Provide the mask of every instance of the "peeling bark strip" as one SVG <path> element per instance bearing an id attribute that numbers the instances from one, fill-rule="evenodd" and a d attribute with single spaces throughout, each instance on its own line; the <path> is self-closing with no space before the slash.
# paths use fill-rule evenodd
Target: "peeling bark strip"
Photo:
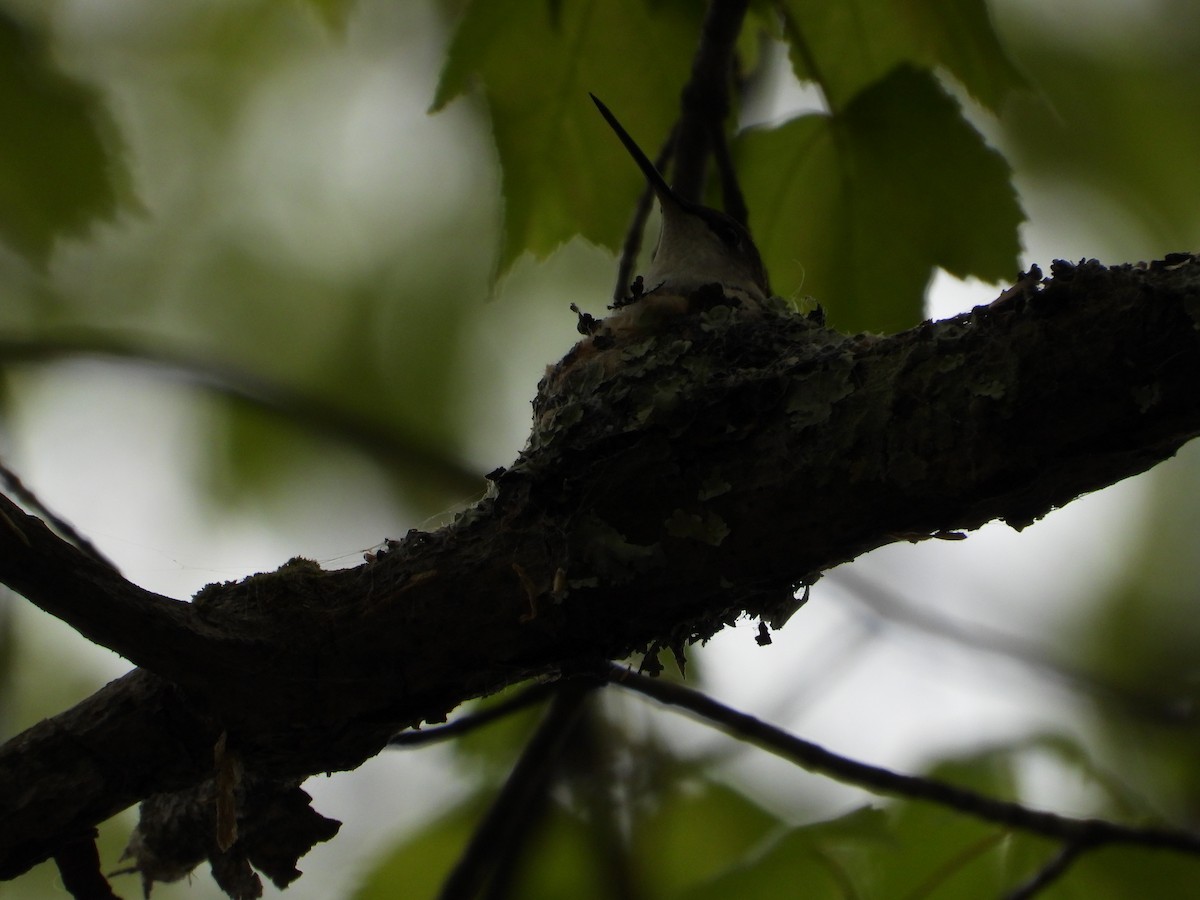
<path id="1" fill-rule="evenodd" d="M 901 537 L 974 528 L 997 517 L 1019 528 L 1081 494 L 1144 471 L 1200 432 L 1200 263 L 1182 254 L 1143 267 L 1055 264 L 1050 280 L 1035 272 L 989 307 L 888 337 L 837 335 L 810 318 L 730 307 L 709 297 L 653 334 L 594 334 L 548 375 L 537 401 L 531 443 L 509 470 L 492 473 L 493 494 L 437 533 L 414 532 L 356 569 L 328 572 L 303 559 L 242 582 L 208 586 L 188 606 L 147 593 L 69 545 L 6 499 L 0 502 L 0 579 L 42 608 L 143 666 L 57 718 L 43 722 L 0 747 L 0 877 L 11 878 L 59 851 L 122 808 L 155 794 L 209 795 L 218 737 L 264 797 L 293 799 L 238 810 L 237 834 L 254 834 L 293 804 L 295 785 L 309 774 L 357 767 L 400 729 L 442 720 L 456 705 L 518 681 L 570 671 L 572 666 L 707 637 L 742 614 L 785 618 L 795 588 L 824 570 Z M 292 878 L 293 857 L 334 829 L 297 801 L 299 838 L 271 860 L 271 877 Z M 238 839 L 226 856 L 257 861 Z M 215 822 L 213 804 L 197 801 L 192 812 Z"/>

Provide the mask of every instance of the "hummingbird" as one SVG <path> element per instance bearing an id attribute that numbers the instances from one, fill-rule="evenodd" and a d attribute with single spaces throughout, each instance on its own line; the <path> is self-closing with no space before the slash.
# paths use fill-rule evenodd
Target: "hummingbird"
<path id="1" fill-rule="evenodd" d="M 679 295 L 689 295 L 703 286 L 717 283 L 726 294 L 762 303 L 771 295 L 767 275 L 759 253 L 747 229 L 726 213 L 684 199 L 675 192 L 605 104 L 593 94 L 589 94 L 599 111 L 642 171 L 659 202 L 661 211 L 661 227 L 657 245 L 649 267 L 642 277 L 645 292 Z"/>

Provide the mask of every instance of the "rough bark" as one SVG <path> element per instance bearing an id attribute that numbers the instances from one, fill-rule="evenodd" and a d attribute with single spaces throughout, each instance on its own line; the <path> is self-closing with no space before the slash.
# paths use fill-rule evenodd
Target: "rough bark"
<path id="1" fill-rule="evenodd" d="M 793 608 L 793 591 L 827 569 L 893 540 L 973 528 L 997 518 L 1019 528 L 1080 495 L 1150 468 L 1200 431 L 1200 263 L 1181 255 L 1144 267 L 1056 264 L 1049 280 L 1032 274 L 991 306 L 889 337 L 838 335 L 812 318 L 739 309 L 707 296 L 655 332 L 589 337 L 541 385 L 530 444 L 510 469 L 492 474 L 492 495 L 437 532 L 413 532 L 358 568 L 328 572 L 303 559 L 242 582 L 209 586 L 189 605 L 148 594 L 68 545 L 10 502 L 0 504 L 0 581 L 143 667 L 0 747 L 0 877 L 13 878 L 134 801 L 191 789 L 226 846 L 296 805 L 292 789 L 309 774 L 357 767 L 399 730 L 443 719 L 456 705 L 526 679 L 553 676 L 649 648 L 685 645 L 746 614 L 780 623 Z M 304 806 L 309 824 L 287 852 L 297 855 L 330 831 Z M 237 834 L 220 825 L 221 796 L 237 804 Z M 272 863 L 287 881 L 287 858 Z"/>

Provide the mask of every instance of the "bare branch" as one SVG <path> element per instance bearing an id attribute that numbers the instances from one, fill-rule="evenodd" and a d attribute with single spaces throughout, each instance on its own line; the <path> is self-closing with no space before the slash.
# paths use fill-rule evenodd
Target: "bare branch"
<path id="1" fill-rule="evenodd" d="M 561 690 L 557 683 L 542 682 L 525 689 L 516 695 L 496 704 L 459 718 L 447 724 L 402 733 L 395 736 L 388 741 L 389 747 L 410 747 L 421 746 L 463 736 L 526 707 L 539 703 Z"/>
<path id="2" fill-rule="evenodd" d="M 895 624 L 974 650 L 1007 658 L 1056 678 L 1074 690 L 1116 705 L 1131 715 L 1162 724 L 1174 725 L 1188 714 L 1169 698 L 1119 683 L 1053 658 L 1045 648 L 1027 640 L 977 623 L 967 625 L 910 604 L 894 591 L 852 569 L 842 569 L 835 576 L 837 582 L 847 587 L 852 598 L 875 614 Z"/>
<path id="3" fill-rule="evenodd" d="M 1040 893 L 1062 877 L 1076 860 L 1096 845 L 1080 841 L 1072 841 L 1064 844 L 1056 855 L 1050 859 L 1038 873 L 1024 884 L 1005 895 L 1004 900 L 1027 900 Z"/>
<path id="4" fill-rule="evenodd" d="M 545 793 L 554 775 L 557 757 L 582 706 L 594 686 L 576 682 L 562 685 L 533 736 L 527 744 L 504 785 L 475 831 L 464 853 L 450 874 L 439 895 L 442 900 L 470 900 L 476 896 L 502 857 L 516 852 L 512 840 L 523 841 L 531 824 L 531 813 Z"/>
<path id="5" fill-rule="evenodd" d="M 1066 841 L 1083 848 L 1112 842 L 1158 848 L 1200 855 L 1200 834 L 1175 829 L 1130 827 L 1099 819 L 1078 819 L 1038 810 L 1013 802 L 998 800 L 941 781 L 899 773 L 849 759 L 726 706 L 684 686 L 646 677 L 612 664 L 606 670 L 610 681 L 668 704 L 686 709 L 730 734 L 795 763 L 808 770 L 883 794 L 936 803 L 949 809 L 1005 827 Z"/>
<path id="6" fill-rule="evenodd" d="M 0 479 L 4 484 L 7 491 L 21 503 L 39 514 L 57 531 L 73 544 L 99 562 L 108 566 L 115 571 L 119 571 L 115 565 L 87 538 L 83 535 L 71 524 L 48 508 L 32 490 L 26 486 L 16 473 L 0 462 Z"/>
<path id="7" fill-rule="evenodd" d="M 707 162 L 713 151 L 713 137 L 722 135 L 729 109 L 729 87 L 734 49 L 748 5 L 748 0 L 711 0 L 705 18 L 689 81 L 683 90 L 681 100 L 681 116 L 675 148 L 671 185 L 680 196 L 691 202 L 698 202 L 702 196 Z"/>
<path id="8" fill-rule="evenodd" d="M 94 833 L 65 844 L 54 857 L 63 885 L 75 900 L 118 900 L 101 871 Z"/>
<path id="9" fill-rule="evenodd" d="M 0 363 L 46 363 L 74 357 L 87 357 L 117 360 L 127 364 L 164 370 L 197 386 L 260 410 L 275 413 L 298 425 L 351 444 L 380 460 L 387 472 L 404 465 L 423 473 L 450 493 L 467 496 L 476 495 L 483 489 L 482 475 L 394 424 L 387 424 L 331 402 L 310 391 L 280 383 L 238 367 L 174 347 L 161 335 L 131 336 L 127 330 L 117 334 L 97 329 L 74 328 L 69 330 L 59 329 L 22 339 L 0 338 Z"/>

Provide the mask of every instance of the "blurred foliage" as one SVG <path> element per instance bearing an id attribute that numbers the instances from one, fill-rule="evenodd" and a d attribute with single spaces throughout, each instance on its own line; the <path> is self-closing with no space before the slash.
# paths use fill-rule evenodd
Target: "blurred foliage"
<path id="1" fill-rule="evenodd" d="M 1060 223 L 1070 223 L 1075 245 L 1088 247 L 1088 254 L 1130 260 L 1158 258 L 1175 247 L 1193 251 L 1200 243 L 1200 173 L 1194 163 L 1200 152 L 1200 123 L 1194 113 L 1200 92 L 1200 10 L 1194 4 L 1163 0 L 1153 16 L 1131 16 L 1110 30 L 1091 27 L 1049 32 L 1031 26 L 1029 8 L 1016 7 L 1004 26 L 1023 35 L 1016 49 L 1022 65 L 1044 92 L 1044 102 L 1016 102 L 1006 114 L 1004 142 L 1013 160 L 1033 188 L 1061 198 L 1053 210 Z M 1159 816 L 1197 828 L 1200 824 L 1200 630 L 1194 608 L 1199 572 L 1196 549 L 1200 528 L 1194 498 L 1200 486 L 1200 457 L 1194 444 L 1146 476 L 1148 499 L 1120 551 L 1128 560 L 1121 575 L 1071 626 L 1076 639 L 1070 648 L 1085 667 L 1126 688 L 1131 700 L 1121 704 L 1096 700 L 1092 710 L 1099 747 L 1144 815 Z M 1113 849 L 1082 861 L 1070 882 L 1081 885 L 1068 897 L 1178 896 L 1183 876 L 1198 884 L 1195 867 L 1164 855 Z M 1086 892 L 1084 874 L 1093 872 L 1095 893 Z"/>
<path id="2" fill-rule="evenodd" d="M 1196 544 L 1200 529 L 1200 510 L 1192 500 L 1200 489 L 1200 455 L 1194 443 L 1153 480 L 1145 523 L 1136 536 L 1137 545 L 1119 582 L 1091 610 L 1077 651 L 1089 667 L 1130 690 L 1137 702 L 1121 707 L 1097 706 L 1097 727 L 1131 790 L 1144 798 L 1144 804 L 1170 818 L 1200 827 L 1200 655 L 1200 621 L 1195 614 L 1196 586 L 1200 581 Z"/>
<path id="3" fill-rule="evenodd" d="M 1017 275 L 1017 229 L 1022 219 L 1004 159 L 987 148 L 956 102 L 929 76 L 947 70 L 993 109 L 1023 82 L 999 46 L 982 3 L 836 3 L 811 1 L 788 4 L 782 29 L 771 11 L 763 20 L 787 42 L 798 77 L 818 83 L 829 109 L 747 137 L 740 157 L 753 221 L 775 291 L 792 298 L 803 291 L 825 305 L 834 324 L 845 329 L 897 330 L 919 322 L 926 287 L 936 268 L 993 281 Z M 620 245 L 638 182 L 637 174 L 592 111 L 578 101 L 589 90 L 605 99 L 653 158 L 674 118 L 702 7 L 698 4 L 630 2 L 607 4 L 471 3 L 457 28 L 434 107 L 440 108 L 478 79 L 488 104 L 504 178 L 506 228 L 499 263 L 502 272 L 524 251 L 544 256 L 576 233 L 614 250 Z M 520 40 L 526 52 L 509 51 Z"/>
<path id="4" fill-rule="evenodd" d="M 1152 5 L 1154 14 L 1133 13 L 1110 25 L 1072 18 L 1064 28 L 1050 29 L 1038 20 L 1034 5 L 1016 4 L 1003 15 L 1004 31 L 1013 31 L 1012 52 L 1039 88 L 1037 94 L 1017 96 L 1005 110 L 1002 143 L 1011 162 L 1018 168 L 1031 196 L 1046 192 L 1048 212 L 1056 213 L 1057 224 L 1067 223 L 1090 255 L 1117 261 L 1159 258 L 1170 250 L 1191 250 L 1200 245 L 1200 214 L 1194 199 L 1200 191 L 1200 168 L 1194 164 L 1200 149 L 1200 118 L 1195 114 L 1200 78 L 1200 8 L 1186 0 L 1160 0 Z"/>
<path id="5" fill-rule="evenodd" d="M 478 472 L 460 460 L 464 407 L 455 393 L 470 310 L 484 296 L 489 263 L 488 206 L 469 196 L 488 184 L 470 169 L 447 171 L 456 154 L 411 159 L 432 174 L 395 187 L 363 182 L 414 156 L 411 146 L 341 153 L 359 133 L 385 140 L 403 134 L 404 120 L 387 88 L 411 94 L 400 48 L 419 39 L 411 20 L 436 30 L 435 13 L 374 6 L 370 40 L 323 27 L 322 21 L 348 16 L 348 3 L 245 2 L 129 4 L 119 13 L 81 6 L 59 20 L 58 45 L 72 51 L 71 78 L 48 69 L 48 54 L 20 60 L 0 86 L 14 95 L 29 82 L 54 98 L 40 117 L 13 115 L 40 128 L 38 140 L 59 152 L 17 155 L 19 130 L 0 133 L 0 159 L 69 169 L 79 186 L 53 172 L 21 171 L 12 180 L 31 196 L 21 204 L 3 204 L 9 233 L 38 236 L 28 261 L 41 264 L 53 241 L 59 249 L 47 278 L 33 279 L 12 259 L 0 260 L 13 287 L 0 313 L 5 339 L 23 343 L 9 358 L 38 361 L 36 345 L 52 360 L 64 352 L 161 361 L 203 385 L 220 385 L 258 408 L 250 424 L 245 405 L 211 405 L 207 412 L 212 467 L 201 473 L 201 496 L 252 505 L 256 494 L 288 488 L 318 458 L 328 437 L 358 443 L 393 481 L 397 494 L 427 514 L 483 488 Z M 101 82 L 112 100 L 142 205 L 115 223 L 100 227 L 96 185 L 106 185 L 114 165 L 84 127 L 107 134 L 108 113 L 96 89 L 77 87 L 78 71 Z M 44 221 L 65 191 L 78 206 Z M 82 223 L 92 225 L 92 240 L 71 239 Z M 440 141 L 463 128 L 461 121 L 443 126 Z M 417 117 L 425 96 L 406 102 Z M 10 241 L 24 253 L 30 240 Z M 282 425 L 273 410 L 300 427 Z"/>
<path id="6" fill-rule="evenodd" d="M 329 442 L 355 446 L 394 490 L 377 501 L 417 521 L 478 489 L 478 474 L 517 451 L 480 434 L 468 410 L 495 404 L 502 363 L 521 358 L 526 405 L 541 367 L 568 349 L 571 299 L 600 303 L 604 288 L 556 283 L 541 297 L 516 297 L 500 282 L 495 317 L 482 302 L 522 257 L 544 258 L 575 237 L 615 250 L 642 185 L 639 175 L 585 98 L 591 90 L 607 101 L 652 156 L 668 135 L 689 69 L 703 5 L 689 0 L 421 3 L 355 0 L 0 0 L 0 358 L 6 403 L 21 401 L 8 366 L 50 366 L 73 354 L 110 356 L 216 390 L 195 412 L 203 427 L 196 500 L 245 508 L 276 494 L 302 493 L 311 472 L 345 463 Z M 789 74 L 819 89 L 819 106 L 738 134 L 733 143 L 759 241 L 781 295 L 811 294 L 843 329 L 898 330 L 920 319 L 925 287 L 936 270 L 996 281 L 1017 274 L 1022 207 L 1040 216 L 1029 226 L 1120 261 L 1196 247 L 1200 233 L 1200 83 L 1200 12 L 1185 0 L 1161 0 L 1150 14 L 1109 27 L 1103 5 L 1059 28 L 1046 27 L 1044 4 L 972 0 L 789 0 L 754 4 L 750 22 L 785 48 Z M 1046 841 L 1004 833 L 925 804 L 894 802 L 832 814 L 765 809 L 713 776 L 716 760 L 680 756 L 602 707 L 591 733 L 603 738 L 566 781 L 517 874 L 525 897 L 578 895 L 607 876 L 591 826 L 603 797 L 618 797 L 627 868 L 652 897 L 778 897 L 781 887 L 815 897 L 994 897 L 1027 879 L 1056 852 Z M 1083 665 L 1145 698 L 1140 707 L 1095 700 L 1095 747 L 1058 735 L 933 763 L 937 776 L 1039 805 L 1020 777 L 1035 750 L 1085 786 L 1096 815 L 1200 823 L 1198 625 L 1193 611 L 1200 460 L 1192 453 L 1162 471 L 1128 572 L 1074 624 L 1068 644 Z M 532 712 L 463 740 L 455 773 L 470 795 L 391 846 L 362 878 L 358 897 L 434 895 L 533 724 Z M 1083 857 L 1045 898 L 1187 898 L 1200 880 L 1197 862 L 1169 854 L 1110 848 Z M 58 654 L 32 651 L 4 619 L 0 655 L 5 725 L 51 713 L 88 688 Z M 739 44 L 752 83 L 776 57 L 747 33 Z M 561 346 L 516 324 L 562 316 Z M 16 888 L 31 898 L 56 880 L 45 866 Z M 116 858 L 125 823 L 105 827 L 104 859 Z M 174 895 L 197 897 L 203 877 Z"/>
<path id="7" fill-rule="evenodd" d="M 0 237 L 40 266 L 45 264 L 54 241 L 59 235 L 82 233 L 97 219 L 115 213 L 119 184 L 125 182 L 119 141 L 98 90 L 62 73 L 52 62 L 44 37 L 30 26 L 0 11 L 0 122 L 4 123 L 0 145 Z"/>
<path id="8" fill-rule="evenodd" d="M 704 766 L 657 753 L 640 743 L 637 758 L 659 773 L 655 783 L 630 792 L 603 786 L 606 813 L 629 826 L 617 849 L 596 838 L 600 828 L 596 808 L 580 801 L 579 786 L 557 802 L 523 851 L 510 895 L 526 898 L 638 896 L 703 900 L 735 896 L 752 899 L 797 895 L 816 898 L 983 900 L 1000 897 L 1032 878 L 1059 849 L 1051 840 L 1008 831 L 925 802 L 893 801 L 881 807 L 863 807 L 828 820 L 796 827 L 726 786 L 703 777 Z M 1083 856 L 1070 876 L 1040 894 L 1051 899 L 1152 897 L 1174 900 L 1190 897 L 1200 871 L 1200 861 L 1151 851 L 1112 847 Z M 437 896 L 444 875 L 458 858 L 453 847 L 466 844 L 485 798 L 476 795 L 396 847 L 368 874 L 354 898 L 364 900 L 392 896 L 401 885 L 413 900 Z M 1043 749 L 1037 741 L 993 748 L 941 762 L 928 772 L 931 777 L 991 796 L 1010 797 L 1019 793 L 1015 776 L 1024 755 Z M 1056 751 L 1076 758 L 1082 751 L 1055 737 Z M 621 779 L 603 765 L 590 771 L 591 778 Z"/>
<path id="9" fill-rule="evenodd" d="M 848 330 L 897 331 L 921 319 L 925 290 L 936 266 L 963 278 L 971 275 L 994 282 L 1017 273 L 1017 229 L 1022 217 L 1004 161 L 961 116 L 959 108 L 930 75 L 902 65 L 858 93 L 838 115 L 815 114 L 797 118 L 777 128 L 753 130 L 738 144 L 747 197 L 762 236 L 757 243 L 772 273 L 774 289 L 802 290 L 825 305 L 834 326 Z"/>
<path id="10" fill-rule="evenodd" d="M 504 181 L 505 223 L 499 265 L 503 273 L 525 251 L 544 257 L 576 234 L 615 250 L 643 180 L 586 98 L 589 90 L 617 107 L 625 126 L 655 155 L 673 124 L 679 91 L 688 73 L 704 5 L 685 0 L 646 3 L 639 0 L 613 0 L 603 3 L 531 3 L 524 0 L 491 0 L 470 3 L 456 28 L 434 103 L 436 111 L 477 83 L 486 99 Z"/>
<path id="11" fill-rule="evenodd" d="M 557 776 L 561 789 L 555 791 L 551 807 L 536 814 L 531 839 L 513 863 L 513 896 L 536 898 L 621 896 L 623 883 L 645 897 L 670 897 L 682 886 L 711 877 L 733 864 L 781 826 L 778 819 L 730 788 L 703 780 L 699 767 L 672 754 L 652 735 L 637 734 L 606 704 L 590 702 L 568 740 Z M 489 767 L 478 793 L 389 852 L 367 876 L 355 897 L 359 900 L 391 896 L 401 883 L 411 898 L 436 896 L 447 871 L 457 858 L 457 853 L 440 853 L 441 842 L 457 840 L 460 851 L 504 773 Z M 463 749 L 462 762 L 476 769 L 488 732 L 495 731 L 501 758 L 511 760 L 517 750 L 510 725 L 471 734 Z M 418 859 L 426 870 L 416 880 L 407 873 Z"/>
<path id="12" fill-rule="evenodd" d="M 344 27 L 355 5 L 355 0 L 308 0 L 317 11 L 332 27 L 339 28 Z"/>
<path id="13" fill-rule="evenodd" d="M 477 797 L 440 814 L 432 821 L 423 825 L 419 832 L 393 850 L 367 874 L 354 896 L 355 900 L 381 900 L 401 895 L 412 899 L 436 897 L 447 874 L 457 860 L 486 808 L 486 799 Z"/>
<path id="14" fill-rule="evenodd" d="M 777 292 L 794 300 L 805 294 L 824 306 L 833 326 L 849 331 L 896 332 L 921 320 L 926 288 L 938 267 L 956 276 L 999 282 L 1017 275 L 1018 229 L 1023 219 L 1006 161 L 991 149 L 933 75 L 947 73 L 990 110 L 998 113 L 1008 96 L 1026 85 L 998 41 L 983 0 L 923 0 L 901 3 L 872 0 L 793 0 L 783 3 L 782 34 L 796 78 L 819 87 L 826 109 L 745 134 L 737 146 L 759 246 Z"/>
<path id="15" fill-rule="evenodd" d="M 835 115 L 863 91 L 901 65 L 947 71 L 987 108 L 998 112 L 1012 90 L 1026 85 L 996 36 L 985 0 L 918 0 L 906 3 L 880 2 L 876 0 L 786 0 L 781 4 L 784 18 L 783 30 L 794 70 L 799 80 L 816 82 Z"/>

